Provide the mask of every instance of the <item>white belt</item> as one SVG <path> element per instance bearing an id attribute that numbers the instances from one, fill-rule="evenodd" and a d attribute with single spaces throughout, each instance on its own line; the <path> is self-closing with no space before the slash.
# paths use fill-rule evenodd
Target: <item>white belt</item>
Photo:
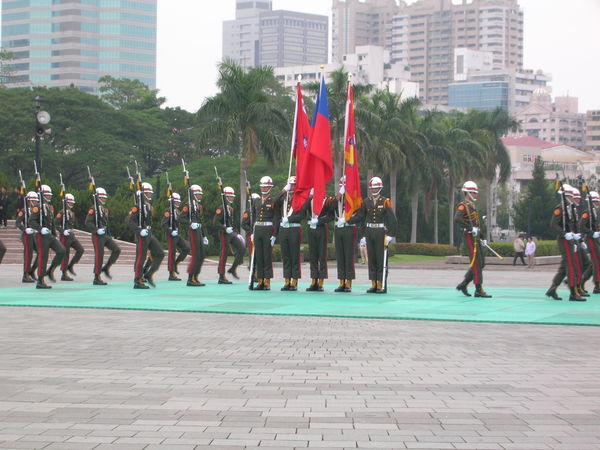
<path id="1" fill-rule="evenodd" d="M 385 224 L 381 223 L 368 223 L 365 225 L 369 228 L 384 228 L 385 226 Z"/>
<path id="2" fill-rule="evenodd" d="M 284 228 L 290 228 L 301 227 L 301 224 L 299 223 L 291 223 L 287 222 L 289 223 L 285 226 L 282 224 L 280 225 Z"/>
<path id="3" fill-rule="evenodd" d="M 257 222 L 256 221 L 255 226 L 273 226 L 273 222 Z"/>

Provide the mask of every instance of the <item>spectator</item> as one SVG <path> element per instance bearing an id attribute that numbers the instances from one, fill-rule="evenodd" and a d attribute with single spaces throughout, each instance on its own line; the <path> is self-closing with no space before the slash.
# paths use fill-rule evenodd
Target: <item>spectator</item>
<path id="1" fill-rule="evenodd" d="M 8 211 L 8 195 L 6 187 L 2 187 L 0 191 L 0 226 L 7 227 Z"/>
<path id="2" fill-rule="evenodd" d="M 525 244 L 521 235 L 520 235 L 515 238 L 513 245 L 515 253 L 513 261 L 513 265 L 515 265 L 518 257 L 521 259 L 523 265 L 527 265 L 524 259 L 524 256 Z"/>
<path id="3" fill-rule="evenodd" d="M 525 252 L 526 257 L 527 255 L 528 268 L 533 268 L 535 265 L 535 259 L 536 245 L 534 240 L 533 237 L 529 237 L 526 245 Z"/>

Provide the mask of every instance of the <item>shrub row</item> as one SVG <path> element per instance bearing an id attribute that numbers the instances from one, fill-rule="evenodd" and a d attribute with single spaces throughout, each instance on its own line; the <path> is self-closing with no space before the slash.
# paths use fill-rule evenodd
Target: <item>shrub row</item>
<path id="1" fill-rule="evenodd" d="M 536 242 L 536 256 L 552 256 L 560 254 L 556 240 L 541 240 Z M 514 257 L 514 248 L 512 242 L 492 242 L 488 244 L 499 254 L 504 257 Z M 461 247 L 461 255 L 468 255 L 467 247 L 463 244 Z M 491 252 L 487 251 L 487 255 L 491 255 Z"/>

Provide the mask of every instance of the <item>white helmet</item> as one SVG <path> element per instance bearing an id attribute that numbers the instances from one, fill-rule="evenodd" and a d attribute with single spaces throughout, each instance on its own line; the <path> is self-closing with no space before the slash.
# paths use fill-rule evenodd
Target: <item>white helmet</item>
<path id="1" fill-rule="evenodd" d="M 558 190 L 559 195 L 560 194 L 563 194 L 563 192 L 566 197 L 573 197 L 573 187 L 568 184 L 562 184 L 562 188 Z"/>
<path id="2" fill-rule="evenodd" d="M 52 191 L 50 187 L 51 186 L 46 185 L 42 185 L 41 187 L 41 191 L 44 196 L 52 196 Z"/>
<path id="3" fill-rule="evenodd" d="M 592 202 L 600 202 L 600 195 L 595 191 L 590 191 L 589 194 L 590 197 Z"/>
<path id="4" fill-rule="evenodd" d="M 462 192 L 469 193 L 473 193 L 478 194 L 478 188 L 476 183 L 472 181 L 467 181 L 463 184 L 462 188 Z"/>
<path id="5" fill-rule="evenodd" d="M 383 187 L 383 183 L 380 177 L 374 177 L 370 179 L 369 183 L 369 187 L 374 195 L 378 195 Z M 373 192 L 373 190 L 377 190 L 377 192 Z"/>
<path id="6" fill-rule="evenodd" d="M 292 185 L 295 185 L 296 183 L 296 176 L 291 176 L 289 177 L 287 182 Z"/>
<path id="7" fill-rule="evenodd" d="M 96 188 L 96 194 L 98 198 L 102 199 L 106 199 L 107 197 L 107 193 L 105 189 L 101 187 L 97 187 L 99 188 Z"/>
<path id="8" fill-rule="evenodd" d="M 26 195 L 26 200 L 31 201 L 39 201 L 39 197 L 37 193 L 33 191 L 29 191 Z"/>
<path id="9" fill-rule="evenodd" d="M 257 200 L 260 199 L 260 195 L 257 193 L 253 193 L 252 192 L 251 197 L 253 200 Z"/>
<path id="10" fill-rule="evenodd" d="M 229 186 L 227 186 L 223 189 L 223 193 L 226 197 L 227 196 L 235 197 L 235 192 L 233 188 Z"/>
<path id="11" fill-rule="evenodd" d="M 273 180 L 268 176 L 263 176 L 260 180 L 260 186 L 261 188 L 265 187 L 272 188 L 273 186 Z"/>
<path id="12" fill-rule="evenodd" d="M 149 194 L 153 194 L 153 188 L 151 184 L 147 182 L 143 182 L 141 185 L 141 189 L 145 196 L 146 196 Z"/>
<path id="13" fill-rule="evenodd" d="M 68 193 L 66 194 L 65 195 L 65 200 L 66 202 L 75 204 L 75 198 L 73 194 Z"/>
<path id="14" fill-rule="evenodd" d="M 573 187 L 572 190 L 572 195 L 573 199 L 581 199 L 581 195 L 579 190 L 577 188 Z"/>
<path id="15" fill-rule="evenodd" d="M 177 202 L 181 202 L 181 199 L 180 194 L 173 192 L 171 195 L 171 197 L 172 201 Z"/>
<path id="16" fill-rule="evenodd" d="M 191 185 L 190 190 L 191 191 L 193 195 L 202 195 L 203 193 L 203 191 L 200 185 L 194 184 L 195 185 Z"/>

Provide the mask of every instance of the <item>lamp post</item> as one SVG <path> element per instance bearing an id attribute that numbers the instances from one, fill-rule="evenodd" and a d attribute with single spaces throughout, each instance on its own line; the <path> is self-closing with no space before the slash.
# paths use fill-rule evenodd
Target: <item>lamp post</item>
<path id="1" fill-rule="evenodd" d="M 35 115 L 36 119 L 35 138 L 35 145 L 36 151 L 35 160 L 39 171 L 43 170 L 42 169 L 41 162 L 41 139 L 43 135 L 50 132 L 50 129 L 47 129 L 46 126 L 50 121 L 50 115 L 47 111 L 41 110 L 41 102 L 42 100 L 40 96 L 36 96 L 34 100 L 35 102 Z"/>

